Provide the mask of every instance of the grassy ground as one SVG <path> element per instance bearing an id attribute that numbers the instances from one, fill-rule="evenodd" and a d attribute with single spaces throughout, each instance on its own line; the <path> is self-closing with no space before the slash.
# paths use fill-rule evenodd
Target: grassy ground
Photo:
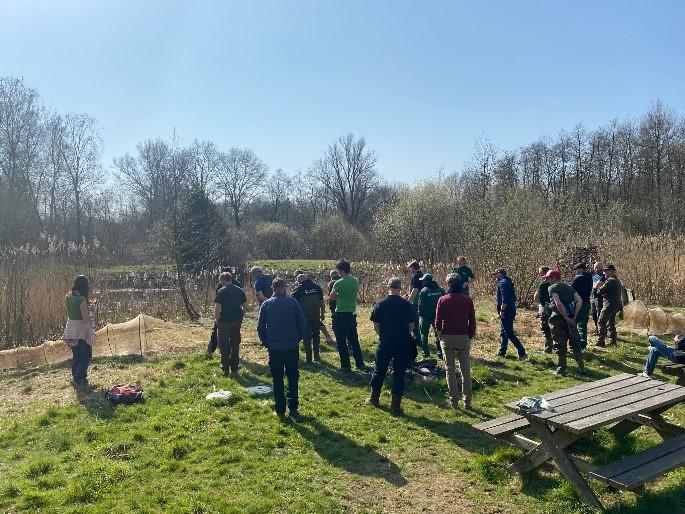
<path id="1" fill-rule="evenodd" d="M 561 379 L 549 373 L 553 358 L 542 353 L 533 313 L 522 313 L 518 328 L 532 358 L 529 363 L 495 359 L 497 323 L 487 303 L 478 307 L 479 333 L 474 352 L 474 375 L 477 381 L 473 414 L 448 409 L 445 382 L 411 382 L 404 402 L 406 415 L 396 419 L 388 413 L 389 394 L 385 390 L 380 411 L 361 405 L 367 394 L 368 374 L 347 378 L 337 372 L 337 352 L 328 347 L 321 365 L 301 371 L 301 409 L 304 421 L 282 423 L 272 415 L 271 400 L 248 395 L 243 386 L 268 383 L 263 349 L 256 343 L 253 319 L 247 321 L 244 334 L 242 374 L 236 379 L 222 377 L 217 360 L 207 360 L 201 355 L 176 355 L 154 360 L 104 360 L 93 363 L 91 375 L 92 389 L 77 394 L 67 385 L 68 371 L 65 367 L 12 373 L 0 377 L 3 394 L 0 409 L 0 512 L 111 513 L 150 512 L 178 513 L 361 512 L 577 513 L 585 510 L 570 487 L 551 466 L 522 477 L 509 477 L 505 468 L 522 452 L 472 429 L 474 423 L 505 413 L 502 404 L 528 394 L 540 394 L 580 382 L 573 374 Z M 648 486 L 645 495 L 613 492 L 600 483 L 592 483 L 611 513 L 684 513 L 685 472 L 681 469 Z M 633 336 L 623 336 L 619 347 L 605 352 L 589 352 L 590 380 L 642 369 L 646 343 Z M 578 455 L 591 454 L 596 462 L 606 462 L 658 441 L 656 435 L 645 428 L 617 442 L 605 429 L 574 447 Z M 141 404 L 113 409 L 103 398 L 104 388 L 123 381 L 141 382 L 148 398 Z M 213 406 L 203 399 L 213 389 L 229 389 L 235 394 L 229 406 Z M 359 327 L 367 359 L 371 362 L 374 342 L 368 321 Z M 667 413 L 666 418 L 685 426 L 685 409 L 679 408 Z M 365 309 L 359 320 L 369 317 Z"/>

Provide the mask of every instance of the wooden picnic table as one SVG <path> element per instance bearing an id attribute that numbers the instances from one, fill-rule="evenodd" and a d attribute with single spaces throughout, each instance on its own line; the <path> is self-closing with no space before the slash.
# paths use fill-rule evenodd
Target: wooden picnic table
<path id="1" fill-rule="evenodd" d="M 527 454 L 512 464 L 510 471 L 522 473 L 536 468 L 551 459 L 585 502 L 592 506 L 602 508 L 601 503 L 581 474 L 585 472 L 594 478 L 608 483 L 617 488 L 629 490 L 641 489 L 644 483 L 673 469 L 685 465 L 685 429 L 668 422 L 661 416 L 665 411 L 677 404 L 685 401 L 685 387 L 631 374 L 622 374 L 558 391 L 543 396 L 554 410 L 529 413 L 519 408 L 516 401 L 506 405 L 514 414 L 479 424 L 476 428 L 502 438 L 527 450 Z M 567 449 L 579 439 L 590 435 L 598 429 L 612 424 L 611 432 L 621 437 L 644 425 L 654 428 L 665 442 L 619 461 L 600 467 L 572 456 Z M 516 433 L 529 428 L 539 436 L 541 442 L 534 441 Z"/>

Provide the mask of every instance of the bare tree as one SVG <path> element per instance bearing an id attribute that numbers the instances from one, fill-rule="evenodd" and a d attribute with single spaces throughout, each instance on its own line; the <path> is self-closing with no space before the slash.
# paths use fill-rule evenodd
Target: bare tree
<path id="1" fill-rule="evenodd" d="M 290 201 L 293 185 L 293 180 L 283 170 L 279 168 L 269 176 L 266 182 L 265 191 L 269 208 L 268 216 L 270 221 L 288 223 L 285 217 L 287 214 L 286 208 Z"/>
<path id="2" fill-rule="evenodd" d="M 218 184 L 224 199 L 224 205 L 229 211 L 236 227 L 240 227 L 244 218 L 247 208 L 263 189 L 267 173 L 267 167 L 256 155 L 251 149 L 231 148 L 229 152 L 221 154 L 219 160 L 219 167 Z"/>
<path id="3" fill-rule="evenodd" d="M 376 191 L 380 185 L 380 181 L 376 166 L 377 158 L 374 152 L 367 148 L 365 138 L 356 139 L 351 133 L 341 137 L 328 147 L 322 158 L 315 162 L 310 171 L 311 177 L 320 185 L 323 192 L 336 206 L 341 215 L 351 224 L 359 228 L 370 221 L 375 206 L 374 201 Z"/>

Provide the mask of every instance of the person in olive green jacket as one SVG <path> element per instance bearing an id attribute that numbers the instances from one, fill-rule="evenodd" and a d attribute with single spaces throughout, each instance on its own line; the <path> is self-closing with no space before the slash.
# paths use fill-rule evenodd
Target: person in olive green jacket
<path id="1" fill-rule="evenodd" d="M 435 325 L 435 317 L 436 309 L 439 298 L 445 295 L 445 291 L 433 279 L 432 274 L 426 273 L 420 279 L 424 286 L 421 290 L 418 297 L 418 308 L 422 350 L 424 358 L 430 357 L 429 342 L 430 329 L 432 327 L 436 335 L 436 344 L 438 357 L 442 359 L 442 352 Z"/>

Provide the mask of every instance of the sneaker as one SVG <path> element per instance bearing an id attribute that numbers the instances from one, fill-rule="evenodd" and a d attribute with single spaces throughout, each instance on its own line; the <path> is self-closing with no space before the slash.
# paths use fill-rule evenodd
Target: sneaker
<path id="1" fill-rule="evenodd" d="M 292 410 L 288 413 L 290 414 L 290 418 L 297 422 L 301 420 L 302 418 L 298 410 Z"/>
<path id="2" fill-rule="evenodd" d="M 561 376 L 565 377 L 566 375 L 566 371 L 564 368 L 558 367 L 554 370 L 549 371 L 557 376 Z"/>
<path id="3" fill-rule="evenodd" d="M 527 354 L 523 354 L 525 355 L 519 355 L 518 359 L 520 360 L 518 361 L 524 361 L 524 362 L 529 360 L 529 358 Z"/>
<path id="4" fill-rule="evenodd" d="M 637 375 L 637 376 L 649 378 L 653 378 L 653 376 L 646 373 L 647 372 L 642 372 Z"/>

